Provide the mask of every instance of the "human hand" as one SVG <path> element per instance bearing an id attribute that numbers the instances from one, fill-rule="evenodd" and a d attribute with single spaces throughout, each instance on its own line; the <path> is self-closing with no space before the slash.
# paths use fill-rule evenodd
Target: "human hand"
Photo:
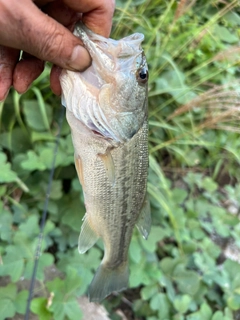
<path id="1" fill-rule="evenodd" d="M 35 79 L 40 75 L 44 68 L 44 62 L 47 61 L 54 63 L 50 77 L 50 83 L 52 91 L 58 95 L 62 94 L 59 81 L 59 76 L 62 68 L 77 71 L 81 71 L 85 69 L 90 65 L 91 61 L 90 57 L 86 49 L 82 47 L 81 41 L 70 32 L 77 20 L 81 19 L 86 26 L 94 32 L 109 38 L 112 24 L 112 18 L 114 10 L 114 0 L 34 0 L 0 0 L 0 101 L 5 99 L 12 84 L 19 93 L 24 93 Z M 20 50 L 23 50 L 22 59 L 19 61 Z"/>

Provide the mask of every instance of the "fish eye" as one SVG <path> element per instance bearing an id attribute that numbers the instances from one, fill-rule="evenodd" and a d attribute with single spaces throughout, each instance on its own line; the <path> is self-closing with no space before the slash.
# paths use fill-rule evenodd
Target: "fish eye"
<path id="1" fill-rule="evenodd" d="M 145 84 L 148 80 L 148 71 L 146 67 L 142 67 L 138 69 L 137 72 L 137 80 L 139 84 Z"/>

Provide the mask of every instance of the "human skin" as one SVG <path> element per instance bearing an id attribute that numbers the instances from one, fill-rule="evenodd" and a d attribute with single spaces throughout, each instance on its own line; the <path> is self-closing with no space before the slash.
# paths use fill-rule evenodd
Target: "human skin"
<path id="1" fill-rule="evenodd" d="M 109 38 L 112 24 L 112 19 L 115 5 L 113 0 L 20 0 L 0 0 L 0 101 L 5 99 L 11 86 L 12 86 L 20 93 L 24 93 L 35 79 L 40 75 L 44 68 L 45 61 L 49 61 L 54 65 L 51 72 L 50 79 L 50 85 L 53 92 L 58 95 L 62 94 L 59 80 L 59 76 L 62 68 L 77 71 L 82 71 L 88 67 L 91 63 L 91 59 L 86 49 L 82 47 L 81 41 L 71 33 L 75 22 L 81 19 L 86 26 L 94 32 Z M 19 62 L 20 51 L 23 51 L 22 58 Z"/>

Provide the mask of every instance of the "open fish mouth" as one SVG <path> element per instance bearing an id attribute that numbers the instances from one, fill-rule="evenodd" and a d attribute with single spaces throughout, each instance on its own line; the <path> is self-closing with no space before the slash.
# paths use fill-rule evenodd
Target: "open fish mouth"
<path id="1" fill-rule="evenodd" d="M 139 67 L 141 63 L 141 56 L 143 51 L 140 45 L 144 39 L 144 34 L 136 33 L 121 39 L 122 40 L 107 39 L 99 35 L 94 33 L 83 25 L 82 23 L 77 23 L 75 27 L 74 34 L 82 40 L 85 47 L 88 51 L 93 60 L 93 64 L 96 72 L 104 70 L 100 75 L 100 79 L 105 79 L 106 82 L 115 78 L 115 75 L 111 73 L 121 70 L 124 72 L 128 70 L 134 69 Z"/>

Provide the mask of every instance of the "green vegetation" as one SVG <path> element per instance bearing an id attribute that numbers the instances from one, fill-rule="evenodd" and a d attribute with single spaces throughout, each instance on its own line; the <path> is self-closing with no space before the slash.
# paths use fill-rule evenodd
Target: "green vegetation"
<path id="1" fill-rule="evenodd" d="M 134 32 L 145 33 L 144 47 L 150 70 L 149 93 L 149 139 L 150 161 L 148 190 L 151 202 L 153 224 L 149 240 L 145 241 L 135 231 L 130 248 L 130 289 L 120 294 L 109 297 L 104 303 L 112 319 L 120 319 L 115 310 L 121 309 L 129 319 L 166 320 L 223 320 L 240 319 L 240 299 L 240 140 L 239 136 L 240 100 L 239 64 L 240 60 L 240 12 L 239 1 L 163 1 L 123 0 L 117 2 L 112 37 L 119 38 Z M 27 297 L 27 292 L 21 284 L 31 277 L 40 228 L 39 223 L 44 204 L 55 144 L 60 125 L 60 99 L 52 95 L 49 88 L 48 66 L 41 77 L 35 81 L 30 90 L 21 96 L 12 91 L 6 101 L 0 105 L 0 284 L 0 319 L 13 318 L 16 313 L 24 314 Z M 37 284 L 31 309 L 40 319 L 73 320 L 82 319 L 76 298 L 85 293 L 102 256 L 102 244 L 98 244 L 84 255 L 79 255 L 76 246 L 84 210 L 81 188 L 76 175 L 69 127 L 64 119 L 57 153 L 54 178 L 49 199 L 48 213 L 36 278 Z M 46 272 L 54 264 L 57 271 L 49 278 Z"/>

